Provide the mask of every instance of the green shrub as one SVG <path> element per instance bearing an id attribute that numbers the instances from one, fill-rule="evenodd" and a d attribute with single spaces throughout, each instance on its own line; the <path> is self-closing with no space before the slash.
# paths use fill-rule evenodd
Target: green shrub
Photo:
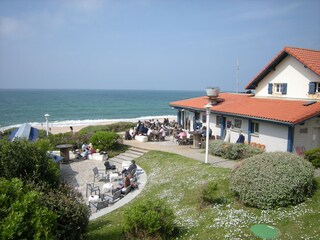
<path id="1" fill-rule="evenodd" d="M 115 148 L 117 144 L 117 140 L 119 137 L 120 136 L 113 132 L 98 132 L 91 136 L 90 141 L 96 149 L 107 151 Z"/>
<path id="2" fill-rule="evenodd" d="M 320 168 L 320 148 L 316 148 L 312 149 L 308 151 L 304 152 L 304 155 L 305 159 L 306 159 L 312 163 L 314 167 L 319 168 Z"/>
<path id="3" fill-rule="evenodd" d="M 216 141 L 211 141 L 209 145 L 209 153 L 213 155 L 222 157 L 225 156 L 227 150 L 225 149 L 229 147 L 228 146 L 224 141 L 220 140 L 214 140 Z"/>
<path id="4" fill-rule="evenodd" d="M 14 178 L 19 178 L 25 181 L 29 181 L 37 183 L 44 181 L 53 186 L 58 186 L 60 179 L 60 173 L 58 168 L 54 161 L 48 158 L 46 154 L 48 149 L 47 148 L 47 144 L 43 142 L 36 143 L 38 142 L 31 143 L 25 140 L 16 140 L 12 142 L 2 141 L 0 145 L 0 177 L 3 177 L 7 179 Z"/>
<path id="5" fill-rule="evenodd" d="M 103 131 L 110 132 L 121 132 L 129 130 L 130 128 L 134 128 L 137 124 L 132 122 L 118 122 L 116 123 L 115 123 L 107 125 L 89 126 L 84 128 L 79 131 L 80 134 L 94 134 L 94 133 Z"/>
<path id="6" fill-rule="evenodd" d="M 168 239 L 174 233 L 175 227 L 174 221 L 175 219 L 173 211 L 168 207 L 164 201 L 157 199 L 152 200 L 148 200 L 141 202 L 136 205 L 129 208 L 125 215 L 124 230 L 128 238 L 139 239 Z"/>
<path id="7" fill-rule="evenodd" d="M 0 233 L 1 239 L 54 239 L 57 214 L 50 210 L 41 203 L 41 193 L 32 189 L 31 185 L 26 185 L 20 180 L 16 178 L 9 180 L 2 179 L 0 181 Z"/>
<path id="8" fill-rule="evenodd" d="M 55 239 L 68 239 L 72 240 L 85 239 L 86 234 L 88 227 L 89 222 L 90 212 L 89 208 L 85 204 L 81 194 L 73 188 L 73 187 L 66 183 L 62 183 L 57 189 L 53 189 L 43 186 L 38 186 L 38 189 L 44 193 L 41 197 L 41 204 L 57 214 L 57 223 L 55 231 Z"/>
<path id="9" fill-rule="evenodd" d="M 230 188 L 240 200 L 247 205 L 263 209 L 273 208 L 277 206 L 282 206 L 295 205 L 302 202 L 313 193 L 314 189 L 314 168 L 311 163 L 300 157 L 294 154 L 281 152 L 277 152 L 273 153 L 266 153 L 254 156 L 244 160 L 242 162 L 238 167 L 234 169 L 231 175 Z"/>
<path id="10" fill-rule="evenodd" d="M 261 149 L 247 144 L 233 143 L 225 143 L 224 141 L 220 140 L 210 141 L 209 152 L 210 154 L 221 157 L 227 159 L 235 160 L 247 158 L 265 152 Z"/>
<path id="11" fill-rule="evenodd" d="M 56 148 L 56 146 L 60 144 L 70 144 L 74 146 L 74 148 L 79 149 L 81 149 L 82 144 L 84 143 L 88 143 L 91 136 L 90 134 L 84 134 L 67 132 L 67 133 L 50 134 L 49 137 L 49 138 L 51 145 L 51 150 L 57 149 Z"/>
<path id="12" fill-rule="evenodd" d="M 214 181 L 210 181 L 206 184 L 203 187 L 201 192 L 200 199 L 199 204 L 200 202 L 200 207 L 204 207 L 211 204 L 221 204 L 229 202 L 231 198 L 232 200 L 233 194 L 229 189 L 229 181 L 227 180 L 220 180 L 219 183 L 218 183 Z"/>

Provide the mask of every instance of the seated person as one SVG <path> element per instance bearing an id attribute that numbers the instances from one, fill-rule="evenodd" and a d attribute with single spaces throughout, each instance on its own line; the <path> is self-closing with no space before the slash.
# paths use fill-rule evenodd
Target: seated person
<path id="1" fill-rule="evenodd" d="M 121 181 L 123 182 L 119 182 L 119 184 L 115 190 L 117 190 L 115 191 L 121 190 L 122 193 L 126 193 L 127 192 L 127 188 L 131 186 L 131 182 L 129 177 L 128 175 Z"/>
<path id="2" fill-rule="evenodd" d="M 88 159 L 88 158 L 90 154 L 90 150 L 88 145 L 83 153 L 83 156 L 84 160 Z"/>
<path id="3" fill-rule="evenodd" d="M 202 136 L 202 137 L 206 137 L 206 130 L 207 130 L 205 125 L 202 129 L 202 134 L 201 132 Z M 209 129 L 209 137 L 213 136 L 212 135 L 212 131 L 210 127 Z"/>
<path id="4" fill-rule="evenodd" d="M 128 169 L 124 169 L 122 172 L 122 174 L 128 175 L 133 173 L 132 172 L 136 170 L 137 169 L 137 165 L 135 164 L 135 160 L 130 161 L 133 163 L 129 166 L 129 168 Z"/>
<path id="5" fill-rule="evenodd" d="M 115 170 L 116 168 L 116 166 L 115 165 L 111 165 L 108 159 L 107 159 L 104 164 L 105 165 L 106 171 L 111 170 Z"/>
<path id="6" fill-rule="evenodd" d="M 180 139 L 182 139 L 187 137 L 187 132 L 183 131 L 182 131 L 176 136 Z"/>
<path id="7" fill-rule="evenodd" d="M 125 137 L 124 135 L 125 140 L 132 140 L 132 135 L 128 132 L 130 131 L 126 131 L 125 133 Z"/>

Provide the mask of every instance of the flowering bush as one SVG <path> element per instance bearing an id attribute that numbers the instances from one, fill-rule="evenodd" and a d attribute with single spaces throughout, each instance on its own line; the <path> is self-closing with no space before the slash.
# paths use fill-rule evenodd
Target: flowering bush
<path id="1" fill-rule="evenodd" d="M 277 152 L 273 153 L 266 153 L 254 156 L 250 158 L 243 160 L 242 164 L 232 172 L 231 176 L 230 187 L 244 204 L 258 208 L 265 209 L 281 206 L 295 205 L 304 201 L 307 197 L 311 195 L 314 189 L 314 169 L 311 163 L 296 155 L 290 153 Z"/>

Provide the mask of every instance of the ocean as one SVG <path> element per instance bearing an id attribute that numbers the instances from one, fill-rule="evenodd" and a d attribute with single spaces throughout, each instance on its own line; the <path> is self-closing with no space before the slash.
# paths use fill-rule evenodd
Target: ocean
<path id="1" fill-rule="evenodd" d="M 29 123 L 33 125 L 46 123 L 44 115 L 47 113 L 50 115 L 49 120 L 50 124 L 61 126 L 88 125 L 100 122 L 111 121 L 128 121 L 138 119 L 162 118 L 167 117 L 176 116 L 176 110 L 171 109 L 169 103 L 173 101 L 206 95 L 204 91 L 189 91 L 135 90 L 26 90 L 0 89 L 0 130 L 4 130 L 12 127 L 16 127 L 23 123 Z"/>

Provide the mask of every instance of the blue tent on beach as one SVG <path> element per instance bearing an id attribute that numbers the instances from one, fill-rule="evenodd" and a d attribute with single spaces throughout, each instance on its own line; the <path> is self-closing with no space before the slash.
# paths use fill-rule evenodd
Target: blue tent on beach
<path id="1" fill-rule="evenodd" d="M 38 137 L 39 130 L 35 128 L 31 127 L 31 125 L 27 123 L 25 123 L 20 126 L 20 127 L 15 129 L 10 133 L 9 140 L 11 142 L 15 140 L 16 139 L 20 138 L 22 139 L 26 139 L 32 142 L 35 141 Z"/>

